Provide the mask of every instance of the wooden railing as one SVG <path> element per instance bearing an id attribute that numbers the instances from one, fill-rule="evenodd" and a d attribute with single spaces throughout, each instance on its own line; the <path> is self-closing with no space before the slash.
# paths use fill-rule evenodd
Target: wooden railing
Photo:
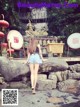
<path id="1" fill-rule="evenodd" d="M 38 39 L 39 43 L 41 46 L 42 47 L 42 54 L 49 54 L 49 52 L 51 53 L 52 52 L 52 54 L 55 54 L 56 53 L 57 54 L 57 52 L 49 51 L 49 48 L 48 45 L 49 43 L 58 43 L 58 46 L 60 46 L 58 42 L 58 39 L 54 37 L 36 37 Z M 28 40 L 29 38 L 26 38 L 24 37 L 24 42 L 28 42 Z M 63 53 L 63 50 L 60 51 L 60 56 L 62 56 Z M 60 50 L 60 49 L 64 49 L 60 47 L 60 49 L 59 49 Z M 59 51 L 58 54 L 59 54 Z M 53 48 L 52 49 L 53 50 Z M 60 44 L 61 44 L 61 43 Z M 26 46 L 27 47 L 27 46 Z M 55 48 L 55 47 L 54 48 Z M 59 48 L 59 47 L 58 47 Z M 61 53 L 62 52 L 62 53 Z"/>

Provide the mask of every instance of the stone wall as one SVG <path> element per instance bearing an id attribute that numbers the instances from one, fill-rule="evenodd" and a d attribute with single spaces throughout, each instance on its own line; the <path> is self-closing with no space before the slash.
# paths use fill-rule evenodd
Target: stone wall
<path id="1" fill-rule="evenodd" d="M 71 65 L 71 66 L 66 63 L 65 61 L 58 59 L 60 58 L 55 58 L 51 57 L 53 58 L 48 58 L 47 61 L 46 61 L 42 63 L 44 64 L 40 65 L 38 77 L 38 80 L 36 88 L 38 90 L 52 90 L 57 88 L 58 89 L 61 91 L 66 92 L 75 93 L 79 93 L 80 85 L 80 64 Z M 21 88 L 30 87 L 30 73 L 28 64 L 26 64 L 26 59 L 25 61 L 17 60 L 10 60 L 4 57 L 0 57 L 0 71 L 1 75 L 0 78 L 0 82 L 3 86 L 3 84 L 7 86 Z M 7 85 L 5 84 L 6 82 L 7 84 Z"/>

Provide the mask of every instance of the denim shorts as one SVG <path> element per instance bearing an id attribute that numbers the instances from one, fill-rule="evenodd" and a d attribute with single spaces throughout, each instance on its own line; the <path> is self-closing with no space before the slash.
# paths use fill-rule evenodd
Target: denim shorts
<path id="1" fill-rule="evenodd" d="M 42 64 L 42 59 L 41 59 L 39 54 L 37 53 L 33 54 L 31 54 L 29 59 L 28 62 L 29 63 L 33 63 L 31 64 L 35 63 Z"/>

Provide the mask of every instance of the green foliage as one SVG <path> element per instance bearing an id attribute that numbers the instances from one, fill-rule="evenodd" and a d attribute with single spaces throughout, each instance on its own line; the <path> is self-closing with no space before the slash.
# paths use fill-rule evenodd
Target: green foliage
<path id="1" fill-rule="evenodd" d="M 80 3 L 80 0 L 68 0 L 68 3 Z"/>
<path id="2" fill-rule="evenodd" d="M 14 1 L 10 0 L 3 0 L 5 1 L 1 0 L 0 1 L 0 5 L 1 3 L 0 8 L 0 14 L 4 14 L 5 21 L 6 19 L 10 24 L 10 28 L 16 28 L 18 31 L 21 27 L 20 26 L 20 22 L 18 14 L 15 9 L 14 4 L 15 0 Z"/>
<path id="3" fill-rule="evenodd" d="M 69 3 L 72 3 L 78 1 L 76 0 L 69 0 Z"/>
<path id="4" fill-rule="evenodd" d="M 80 26 L 80 14 L 79 10 L 80 8 L 78 4 L 78 7 L 74 8 L 63 8 L 65 7 L 58 8 L 54 8 L 48 9 L 48 16 L 49 28 L 49 32 L 50 34 L 48 35 L 57 35 L 55 36 L 61 35 L 61 36 L 65 35 L 67 37 L 72 33 L 76 32 L 80 32 L 79 28 Z"/>
<path id="5" fill-rule="evenodd" d="M 47 11 L 48 15 L 48 19 L 49 35 L 61 36 L 65 36 L 67 37 L 72 33 L 76 32 L 80 32 L 79 27 L 80 29 L 80 6 L 74 8 L 68 7 L 70 8 L 64 7 L 65 0 L 56 0 L 56 2 L 60 3 L 63 6 L 60 8 L 56 7 L 48 8 Z M 0 14 L 4 13 L 5 17 L 9 22 L 10 23 L 10 27 L 15 28 L 19 30 L 25 29 L 24 25 L 22 24 L 20 18 L 19 20 L 19 16 L 16 10 L 16 5 L 18 1 L 19 0 L 0 0 Z M 22 2 L 47 2 L 51 3 L 53 2 L 54 4 L 55 0 L 43 0 L 45 1 L 41 0 L 43 1 L 39 0 L 22 0 Z M 68 2 L 66 2 L 67 4 L 74 3 L 80 3 L 80 0 L 66 0 Z M 25 17 L 28 17 L 29 13 L 28 15 L 28 11 L 26 14 L 27 16 Z"/>

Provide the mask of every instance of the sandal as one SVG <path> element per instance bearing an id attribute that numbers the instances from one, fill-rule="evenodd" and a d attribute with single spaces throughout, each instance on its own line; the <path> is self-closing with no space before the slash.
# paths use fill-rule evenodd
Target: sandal
<path id="1" fill-rule="evenodd" d="M 35 90 L 36 89 L 32 88 L 32 94 L 36 94 Z"/>

